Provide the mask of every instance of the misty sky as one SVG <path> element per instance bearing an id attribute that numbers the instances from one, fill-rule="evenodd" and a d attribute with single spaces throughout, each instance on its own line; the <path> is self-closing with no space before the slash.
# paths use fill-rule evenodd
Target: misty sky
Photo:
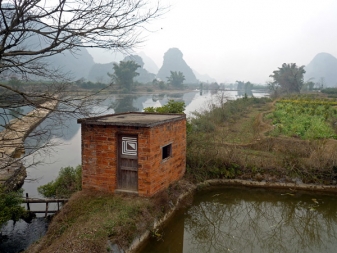
<path id="1" fill-rule="evenodd" d="M 317 53 L 328 52 L 337 58 L 337 0 L 285 0 L 279 1 L 269 0 L 168 0 L 160 0 L 160 4 L 171 5 L 170 10 L 162 17 L 152 22 L 147 28 L 155 32 L 143 35 L 148 36 L 142 46 L 135 49 L 136 53 L 141 51 L 154 60 L 158 67 L 162 65 L 164 53 L 170 48 L 177 47 L 182 51 L 184 59 L 191 68 L 201 74 L 206 73 L 220 82 L 250 81 L 256 83 L 264 83 L 270 79 L 269 75 L 284 63 L 295 63 L 299 65 L 307 65 Z M 94 61 L 103 63 L 111 61 L 105 52 L 104 57 L 94 57 Z"/>

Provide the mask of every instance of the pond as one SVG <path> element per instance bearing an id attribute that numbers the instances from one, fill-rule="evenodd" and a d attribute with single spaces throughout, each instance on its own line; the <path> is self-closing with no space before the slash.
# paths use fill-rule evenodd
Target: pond
<path id="1" fill-rule="evenodd" d="M 70 166 L 75 167 L 81 163 L 81 135 L 80 126 L 75 119 L 64 118 L 60 121 L 60 125 L 55 125 L 55 121 L 47 119 L 40 124 L 39 129 L 45 129 L 52 128 L 51 137 L 51 141 L 57 145 L 47 150 L 49 152 L 39 152 L 27 159 L 26 164 L 36 164 L 27 168 L 27 177 L 23 186 L 24 193 L 28 193 L 30 198 L 41 198 L 37 190 L 38 187 L 47 183 L 55 179 L 58 175 L 60 168 Z M 93 108 L 93 111 L 104 111 L 105 114 L 112 113 L 120 113 L 130 111 L 143 111 L 144 108 L 152 106 L 156 107 L 164 105 L 171 99 L 185 102 L 186 108 L 185 112 L 188 117 L 192 116 L 192 112 L 209 109 L 211 104 L 216 104 L 225 99 L 235 99 L 239 96 L 237 91 L 226 91 L 217 93 L 209 91 L 199 92 L 201 91 L 192 91 L 190 92 L 172 94 L 124 95 L 106 95 L 105 99 L 98 108 Z M 36 224 L 26 226 L 25 222 L 21 220 L 15 224 L 10 222 L 0 230 L 3 234 L 9 236 L 5 243 L 0 243 L 0 252 L 18 252 L 17 249 L 26 248 L 32 240 L 36 240 L 46 232 L 40 228 L 40 233 L 36 233 L 34 239 L 28 238 L 27 244 L 20 234 L 24 234 L 26 228 L 35 229 Z M 45 210 L 45 204 L 31 204 L 31 210 Z M 27 138 L 25 144 L 27 150 L 29 145 L 36 140 L 32 138 Z M 255 97 L 267 96 L 267 93 L 254 93 Z M 57 209 L 56 204 L 49 204 L 49 210 Z M 21 240 L 23 245 L 16 245 Z M 17 235 L 20 236 L 18 240 Z"/>
<path id="2" fill-rule="evenodd" d="M 289 191 L 280 190 L 220 187 L 209 191 L 198 192 L 195 196 L 192 206 L 179 211 L 164 230 L 156 232 L 163 237 L 153 238 L 141 252 L 146 253 L 203 253 L 236 252 L 244 253 L 279 252 L 285 253 L 306 252 L 336 252 L 337 244 L 337 197 L 333 195 L 316 195 L 312 193 L 288 190 Z"/>

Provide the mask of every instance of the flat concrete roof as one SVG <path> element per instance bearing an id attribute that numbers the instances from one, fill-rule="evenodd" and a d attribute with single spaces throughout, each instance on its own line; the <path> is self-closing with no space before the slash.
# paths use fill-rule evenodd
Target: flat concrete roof
<path id="1" fill-rule="evenodd" d="M 151 127 L 169 122 L 185 119 L 187 115 L 183 114 L 163 114 L 153 113 L 131 112 L 127 112 L 129 113 L 113 114 L 96 117 L 86 118 L 77 120 L 77 123 L 83 124 L 100 125 L 105 125 L 126 126 L 147 127 Z"/>

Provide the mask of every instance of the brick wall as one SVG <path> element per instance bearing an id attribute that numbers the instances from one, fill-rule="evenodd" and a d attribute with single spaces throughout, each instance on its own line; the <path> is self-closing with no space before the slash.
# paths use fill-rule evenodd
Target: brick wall
<path id="1" fill-rule="evenodd" d="M 186 119 L 177 120 L 150 128 L 123 126 L 124 127 L 107 125 L 108 126 L 82 124 L 82 185 L 83 189 L 92 189 L 113 192 L 117 187 L 117 140 L 119 134 L 138 135 L 138 194 L 141 196 L 150 196 L 168 187 L 169 184 L 179 179 L 184 175 L 186 160 Z M 166 159 L 162 161 L 162 147 L 168 144 L 172 144 L 172 155 Z"/>

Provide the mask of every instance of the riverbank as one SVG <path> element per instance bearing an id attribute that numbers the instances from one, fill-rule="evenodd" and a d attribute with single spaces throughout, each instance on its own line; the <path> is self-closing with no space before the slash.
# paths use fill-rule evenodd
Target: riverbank
<path id="1" fill-rule="evenodd" d="M 320 138 L 302 139 L 295 134 L 291 136 L 273 133 L 275 126 L 273 122 L 268 116 L 274 111 L 275 101 L 264 99 L 249 98 L 232 101 L 203 114 L 199 115 L 190 122 L 194 126 L 193 133 L 188 134 L 187 143 L 187 164 L 189 180 L 195 182 L 200 182 L 210 179 L 238 179 L 262 181 L 266 180 L 276 182 L 289 182 L 296 181 L 308 184 L 314 184 L 335 185 L 337 176 L 337 140 L 332 138 Z M 334 117 L 329 123 L 333 131 L 337 131 Z M 306 125 L 310 119 L 309 115 Z"/>
<path id="2" fill-rule="evenodd" d="M 48 101 L 42 104 L 36 109 L 21 118 L 13 119 L 0 134 L 0 185 L 3 185 L 7 190 L 12 190 L 20 188 L 26 176 L 26 171 L 20 159 L 22 153 L 24 153 L 24 141 L 27 136 L 54 110 L 58 103 L 57 99 L 52 101 Z"/>
<path id="3" fill-rule="evenodd" d="M 186 181 L 182 180 L 170 186 L 170 188 L 164 191 L 151 198 L 144 198 L 132 195 L 122 194 L 110 194 L 101 192 L 85 191 L 77 192 L 70 198 L 68 202 L 53 219 L 46 235 L 30 247 L 26 252 L 32 253 L 43 252 L 119 252 L 118 248 L 125 250 L 132 246 L 134 251 L 138 245 L 139 237 L 145 233 L 144 240 L 148 235 L 160 236 L 157 232 L 154 223 L 158 226 L 164 222 L 164 217 L 169 217 L 174 207 L 180 206 L 188 204 L 188 199 L 180 197 L 193 190 L 194 186 Z"/>
<path id="4" fill-rule="evenodd" d="M 99 90 L 82 89 L 75 91 L 71 91 L 75 94 L 82 94 L 80 95 L 86 94 L 90 95 L 94 94 L 101 95 L 117 94 L 122 96 L 123 95 L 127 96 L 138 95 L 160 94 L 178 94 L 185 93 L 193 91 L 197 91 L 195 90 L 200 87 L 198 86 L 188 86 L 183 89 L 176 89 L 172 88 L 168 89 L 161 89 L 157 87 L 153 86 L 149 86 L 143 85 L 141 86 L 137 86 L 133 91 L 125 93 L 125 91 L 121 89 L 119 90 L 111 89 L 107 88 L 97 91 Z"/>
<path id="5" fill-rule="evenodd" d="M 291 191 L 304 190 L 310 190 L 316 192 L 336 192 L 336 182 L 333 166 L 336 162 L 336 140 L 329 139 L 309 141 L 300 139 L 296 137 L 277 137 L 265 135 L 274 127 L 263 117 L 274 108 L 272 101 L 256 101 L 252 99 L 229 103 L 231 106 L 228 115 L 224 108 L 205 118 L 198 118 L 193 122 L 196 132 L 189 136 L 188 143 L 187 171 L 184 179 L 152 198 L 146 199 L 134 196 L 105 194 L 98 192 L 80 192 L 75 194 L 54 219 L 45 237 L 31 247 L 27 252 L 61 252 L 94 252 L 117 252 L 118 245 L 127 252 L 136 252 L 149 235 L 161 239 L 160 225 L 154 228 L 154 224 L 164 224 L 157 221 L 165 222 L 164 215 L 172 213 L 182 205 L 187 205 L 192 202 L 193 194 L 189 194 L 182 198 L 188 192 L 195 192 L 194 189 L 204 189 L 217 185 L 233 185 L 238 186 L 284 188 Z"/>
<path id="6" fill-rule="evenodd" d="M 204 182 L 196 184 L 192 184 L 186 180 L 182 180 L 174 184 L 167 190 L 150 199 L 127 195 L 117 195 L 107 194 L 100 192 L 79 192 L 72 196 L 68 203 L 63 208 L 53 219 L 45 236 L 33 245 L 26 251 L 27 253 L 66 252 L 117 252 L 134 253 L 139 252 L 150 237 L 154 237 L 158 239 L 162 237 L 161 231 L 163 227 L 173 217 L 176 211 L 191 204 L 193 200 L 193 195 L 200 191 L 216 186 L 232 186 L 270 188 L 277 188 L 284 189 L 293 193 L 301 190 L 311 191 L 317 193 L 337 193 L 337 188 L 334 186 L 328 186 L 307 184 L 272 182 L 262 182 L 249 180 L 227 179 L 218 179 L 216 180 L 208 180 Z"/>

